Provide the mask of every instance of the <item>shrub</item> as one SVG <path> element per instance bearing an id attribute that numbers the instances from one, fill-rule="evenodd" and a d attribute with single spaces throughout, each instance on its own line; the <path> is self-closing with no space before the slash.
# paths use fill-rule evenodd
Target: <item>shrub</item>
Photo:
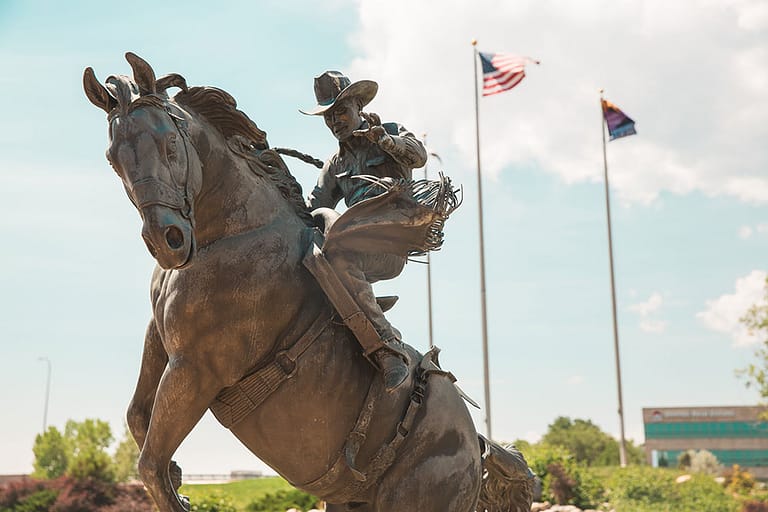
<path id="1" fill-rule="evenodd" d="M 561 464 L 553 463 L 546 468 L 549 474 L 549 488 L 554 498 L 556 504 L 566 504 L 571 502 L 575 496 L 575 489 L 578 483 L 566 470 Z"/>
<path id="2" fill-rule="evenodd" d="M 691 463 L 692 457 L 695 453 L 695 450 L 687 450 L 680 453 L 677 457 L 677 467 L 682 470 L 687 470 L 691 467 Z"/>
<path id="3" fill-rule="evenodd" d="M 768 503 L 764 502 L 756 501 L 745 501 L 742 506 L 741 512 L 768 512 Z"/>
<path id="4" fill-rule="evenodd" d="M 604 489 L 599 479 L 591 469 L 576 462 L 568 450 L 561 446 L 554 446 L 543 443 L 532 445 L 522 445 L 521 449 L 530 467 L 542 481 L 542 499 L 547 499 L 559 504 L 569 504 L 583 508 L 594 507 L 604 499 Z"/>
<path id="5" fill-rule="evenodd" d="M 699 473 L 711 475 L 717 475 L 721 473 L 722 468 L 716 457 L 710 452 L 706 450 L 700 450 L 691 457 L 691 461 L 690 470 L 695 473 Z"/>
<path id="6" fill-rule="evenodd" d="M 191 504 L 191 512 L 237 512 L 236 508 L 228 497 L 220 493 L 214 492 L 210 494 L 196 499 Z"/>
<path id="7" fill-rule="evenodd" d="M 675 483 L 675 471 L 636 466 L 618 470 L 609 478 L 610 502 L 616 511 L 649 512 L 700 512 L 704 511 L 733 512 L 738 511 L 738 502 L 726 493 L 723 487 L 710 476 L 701 474 L 694 475 L 690 480 L 680 483 Z"/>
<path id="8" fill-rule="evenodd" d="M 56 481 L 56 484 L 61 486 L 56 501 L 51 508 L 49 512 L 95 512 L 100 511 L 102 507 L 112 504 L 115 491 L 114 486 L 109 483 L 99 479 L 89 478 L 80 480 L 69 478 L 61 478 Z"/>
<path id="9" fill-rule="evenodd" d="M 706 511 L 729 512 L 737 512 L 739 507 L 738 503 L 732 496 L 728 495 L 723 487 L 714 480 L 711 476 L 703 474 L 695 474 L 693 478 L 676 486 L 675 507 L 675 512 L 697 512 Z"/>
<path id="10" fill-rule="evenodd" d="M 645 466 L 630 466 L 616 471 L 610 478 L 608 483 L 611 504 L 618 510 L 633 510 L 632 506 L 643 505 L 659 505 L 668 502 L 674 494 L 674 481 L 669 473 Z"/>
<path id="11" fill-rule="evenodd" d="M 0 512 L 48 512 L 51 506 L 55 501 L 58 494 L 56 490 L 46 488 L 45 482 L 32 480 L 25 480 L 23 481 L 10 483 L 0 490 Z"/>
<path id="12" fill-rule="evenodd" d="M 278 491 L 273 494 L 267 494 L 262 498 L 249 504 L 245 509 L 249 512 L 267 512 L 284 511 L 293 508 L 301 510 L 308 510 L 314 507 L 318 502 L 317 498 L 297 489 L 292 489 Z"/>
<path id="13" fill-rule="evenodd" d="M 116 488 L 116 493 L 113 504 L 103 508 L 99 512 L 152 512 L 155 510 L 154 505 L 150 497 L 142 485 L 126 484 L 119 484 Z"/>
<path id="14" fill-rule="evenodd" d="M 133 489 L 117 487 L 113 484 L 96 479 L 87 479 L 79 480 L 68 477 L 62 477 L 52 480 L 29 480 L 11 483 L 0 489 L 0 512 L 151 512 L 153 508 L 149 498 L 140 486 Z"/>
<path id="15" fill-rule="evenodd" d="M 749 494 L 751 490 L 755 487 L 755 481 L 752 475 L 737 464 L 724 471 L 723 476 L 725 480 L 724 484 L 727 490 L 732 493 L 743 494 Z"/>

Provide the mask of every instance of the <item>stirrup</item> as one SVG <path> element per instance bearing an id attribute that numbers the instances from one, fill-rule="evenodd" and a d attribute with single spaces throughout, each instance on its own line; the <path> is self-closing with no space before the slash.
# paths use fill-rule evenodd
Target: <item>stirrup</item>
<path id="1" fill-rule="evenodd" d="M 376 301 L 380 308 L 381 308 L 382 312 L 386 312 L 390 310 L 396 303 L 399 299 L 399 296 L 384 296 L 376 297 Z"/>

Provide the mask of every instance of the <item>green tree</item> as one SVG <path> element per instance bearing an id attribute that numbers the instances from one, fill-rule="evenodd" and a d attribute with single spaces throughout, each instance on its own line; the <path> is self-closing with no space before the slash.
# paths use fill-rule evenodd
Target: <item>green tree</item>
<path id="1" fill-rule="evenodd" d="M 763 300 L 752 306 L 740 320 L 747 328 L 750 332 L 759 336 L 763 337 L 762 345 L 755 353 L 757 362 L 737 372 L 741 377 L 745 377 L 747 387 L 752 387 L 756 388 L 762 399 L 768 399 L 768 278 L 766 282 Z M 768 411 L 762 414 L 764 419 L 768 419 Z"/>
<path id="2" fill-rule="evenodd" d="M 565 447 L 574 457 L 575 461 L 591 466 L 619 465 L 619 442 L 610 435 L 604 432 L 590 420 L 574 419 L 560 416 L 548 428 L 547 433 L 542 437 L 542 442 L 550 445 Z M 644 459 L 642 450 L 635 446 L 631 441 L 627 441 L 626 446 L 627 450 L 628 462 L 633 463 L 641 463 Z"/>
<path id="3" fill-rule="evenodd" d="M 33 476 L 37 478 L 48 479 L 56 478 L 64 474 L 69 463 L 69 459 L 71 454 L 71 450 L 66 439 L 56 427 L 49 427 L 45 433 L 36 435 L 33 447 L 33 452 L 35 456 Z"/>
<path id="4" fill-rule="evenodd" d="M 117 481 L 123 482 L 138 478 L 137 463 L 139 455 L 139 449 L 126 425 L 124 431 L 123 438 L 117 446 L 114 457 L 115 475 Z"/>
<path id="5" fill-rule="evenodd" d="M 72 448 L 72 455 L 67 468 L 66 474 L 78 479 L 91 478 L 107 481 L 115 481 L 115 469 L 112 459 L 106 451 L 113 439 L 110 426 L 107 422 L 96 419 L 87 419 L 81 422 L 70 420 L 65 424 L 65 437 L 70 440 Z"/>
<path id="6" fill-rule="evenodd" d="M 106 451 L 113 439 L 109 423 L 96 419 L 87 419 L 81 422 L 71 420 L 67 421 L 63 434 L 54 427 L 49 428 L 44 434 L 37 436 L 33 447 L 35 476 L 42 478 L 55 478 L 64 474 L 78 479 L 93 478 L 109 482 L 115 479 L 114 461 Z"/>

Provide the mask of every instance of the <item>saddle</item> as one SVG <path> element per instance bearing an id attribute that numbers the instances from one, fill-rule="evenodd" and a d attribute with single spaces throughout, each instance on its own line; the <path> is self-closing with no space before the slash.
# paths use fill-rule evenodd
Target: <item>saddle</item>
<path id="1" fill-rule="evenodd" d="M 448 178 L 442 176 L 438 181 L 377 181 L 371 177 L 372 185 L 384 188 L 384 193 L 353 205 L 341 215 L 328 209 L 322 214 L 324 235 L 316 228 L 307 229 L 303 242 L 306 252 L 303 263 L 315 277 L 338 313 L 356 337 L 368 356 L 382 345 L 374 327 L 343 285 L 323 254 L 329 250 L 370 250 L 372 246 L 378 251 L 405 256 L 439 248 L 442 244 L 442 227 L 448 215 L 460 204 Z M 210 409 L 222 425 L 231 428 L 246 417 L 262 403 L 286 380 L 292 376 L 301 356 L 328 326 L 330 320 L 324 312 L 315 320 L 307 331 L 287 349 L 276 354 L 273 360 L 242 378 L 238 383 L 222 390 L 210 405 Z M 381 298 L 384 307 L 393 305 L 395 298 Z"/>

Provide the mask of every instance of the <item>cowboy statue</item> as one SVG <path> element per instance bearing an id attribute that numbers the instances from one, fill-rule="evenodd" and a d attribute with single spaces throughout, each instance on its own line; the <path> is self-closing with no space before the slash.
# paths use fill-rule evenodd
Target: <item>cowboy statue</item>
<path id="1" fill-rule="evenodd" d="M 402 126 L 396 123 L 381 123 L 379 115 L 361 111 L 376 96 L 378 85 L 372 80 L 363 80 L 351 83 L 349 78 L 336 71 L 328 71 L 314 79 L 314 90 L 318 105 L 313 109 L 301 112 L 308 115 L 322 115 L 328 127 L 339 142 L 339 149 L 324 165 L 316 185 L 307 202 L 310 209 L 333 209 L 343 197 L 347 208 L 382 193 L 384 189 L 372 183 L 371 177 L 378 183 L 412 179 L 412 169 L 424 166 L 428 157 L 423 144 Z M 401 334 L 387 321 L 370 283 L 394 278 L 402 272 L 407 258 L 400 255 L 383 252 L 342 251 L 328 255 L 328 259 L 343 285 L 350 293 L 361 310 L 373 325 L 379 337 L 378 349 L 372 352 L 372 359 L 383 373 L 385 388 L 390 391 L 398 387 L 408 376 L 407 359 L 401 348 Z"/>

